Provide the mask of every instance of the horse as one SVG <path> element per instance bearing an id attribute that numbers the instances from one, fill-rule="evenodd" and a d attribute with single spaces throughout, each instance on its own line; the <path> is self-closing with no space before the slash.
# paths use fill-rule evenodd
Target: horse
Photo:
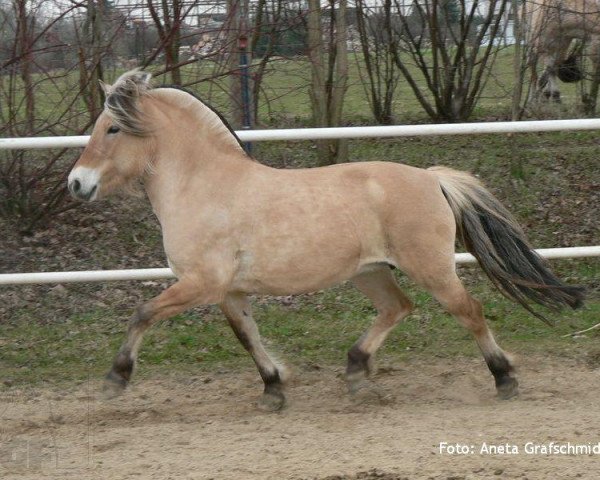
<path id="1" fill-rule="evenodd" d="M 600 62 L 600 7 L 595 0 L 533 0 L 527 2 L 525 18 L 529 51 L 528 65 L 532 74 L 531 81 L 533 97 L 537 97 L 541 94 L 545 99 L 560 102 L 560 91 L 557 79 L 567 83 L 577 82 L 584 78 L 579 62 L 580 57 L 585 43 L 591 43 L 591 55 L 594 66 Z M 536 67 L 538 60 L 542 60 L 543 68 L 542 74 L 538 79 Z"/>
<path id="2" fill-rule="evenodd" d="M 285 405 L 285 369 L 264 350 L 248 297 L 252 294 L 292 295 L 324 289 L 348 280 L 372 301 L 378 313 L 372 325 L 347 352 L 346 380 L 349 392 L 377 391 L 372 379 L 375 354 L 392 328 L 411 313 L 414 305 L 399 287 L 391 270 L 396 267 L 429 292 L 472 333 L 495 380 L 498 396 L 508 399 L 518 393 L 518 383 L 511 360 L 497 344 L 485 320 L 481 303 L 469 294 L 456 274 L 454 255 L 456 232 L 493 282 L 505 294 L 542 318 L 546 318 L 530 306 L 528 300 L 553 308 L 581 306 L 584 296 L 580 287 L 563 284 L 531 248 L 520 226 L 498 200 L 472 175 L 444 167 L 423 169 L 390 162 L 357 162 L 317 168 L 278 169 L 263 165 L 247 154 L 234 132 L 218 113 L 189 92 L 175 87 L 152 87 L 149 73 L 134 71 L 123 74 L 112 86 L 106 86 L 105 108 L 94 125 L 90 141 L 68 175 L 68 189 L 78 200 L 95 201 L 140 180 L 161 226 L 165 254 L 178 281 L 136 309 L 130 320 L 126 337 L 105 380 L 110 395 L 122 392 L 130 382 L 144 331 L 157 322 L 199 305 L 218 304 L 237 338 L 253 358 L 265 387 L 257 405 L 267 410 L 279 410 Z"/>

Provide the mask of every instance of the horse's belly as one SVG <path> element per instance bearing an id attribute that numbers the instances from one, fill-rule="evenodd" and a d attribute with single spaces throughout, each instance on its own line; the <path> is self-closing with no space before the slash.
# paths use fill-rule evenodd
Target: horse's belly
<path id="1" fill-rule="evenodd" d="M 310 181 L 305 179 L 293 189 L 289 180 L 286 184 L 288 189 L 284 193 L 277 191 L 266 198 L 257 196 L 254 202 L 246 205 L 243 211 L 252 213 L 239 216 L 244 219 L 236 231 L 241 254 L 234 284 L 242 290 L 260 293 L 287 294 L 318 290 L 346 280 L 358 273 L 366 258 L 386 262 L 387 250 L 385 219 L 389 214 L 390 197 L 386 192 L 383 180 L 378 181 L 366 172 L 352 170 L 353 175 L 343 174 L 347 169 L 340 168 L 335 175 L 321 176 L 311 174 Z M 265 186 L 266 193 L 272 192 Z"/>
<path id="2" fill-rule="evenodd" d="M 341 282 L 351 277 L 358 271 L 361 261 L 361 246 L 359 242 L 343 241 L 328 245 L 313 243 L 307 240 L 310 244 L 298 245 L 293 248 L 265 248 L 254 250 L 247 250 L 238 254 L 239 263 L 232 287 L 237 290 L 253 293 L 283 295 L 301 293 L 323 289 Z"/>

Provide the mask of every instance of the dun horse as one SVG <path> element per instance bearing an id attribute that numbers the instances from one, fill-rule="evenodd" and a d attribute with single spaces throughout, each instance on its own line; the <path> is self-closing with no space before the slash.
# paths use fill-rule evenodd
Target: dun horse
<path id="1" fill-rule="evenodd" d="M 532 88 L 535 96 L 542 94 L 544 98 L 560 102 L 560 91 L 557 78 L 566 83 L 579 81 L 584 77 L 578 61 L 581 51 L 581 45 L 591 42 L 593 60 L 596 65 L 599 61 L 600 39 L 600 5 L 594 0 L 528 0 L 526 18 L 528 43 L 530 48 L 529 65 L 532 72 Z M 538 78 L 536 68 L 539 59 L 543 66 L 542 75 Z M 579 39 L 579 46 L 572 48 L 572 44 Z"/>
<path id="2" fill-rule="evenodd" d="M 99 199 L 140 178 L 161 225 L 166 255 L 178 281 L 158 296 L 137 308 L 130 321 L 126 338 L 106 379 L 118 391 L 129 383 L 144 332 L 156 322 L 198 305 L 218 303 L 238 339 L 254 359 L 265 386 L 260 405 L 275 410 L 284 406 L 283 371 L 263 348 L 248 298 L 248 294 L 295 294 L 323 289 L 348 279 L 373 302 L 379 312 L 372 326 L 348 351 L 347 380 L 351 393 L 368 386 L 375 353 L 394 326 L 412 312 L 413 304 L 397 285 L 390 267 L 398 268 L 433 295 L 459 322 L 472 332 L 493 375 L 499 396 L 507 398 L 517 394 L 517 382 L 511 362 L 495 341 L 485 322 L 481 304 L 466 291 L 455 271 L 454 255 L 456 230 L 468 250 L 474 254 L 489 277 L 504 293 L 530 310 L 528 299 L 553 308 L 582 305 L 582 289 L 561 283 L 531 249 L 520 227 L 502 205 L 471 175 L 439 166 L 426 170 L 389 162 L 367 162 L 297 170 L 279 170 L 260 164 L 246 154 L 234 133 L 216 112 L 190 94 L 176 88 L 151 88 L 148 74 L 136 71 L 124 74 L 113 86 L 105 87 L 107 95 L 105 109 L 95 124 L 89 144 L 68 177 L 68 187 L 74 196 L 87 202 Z"/>

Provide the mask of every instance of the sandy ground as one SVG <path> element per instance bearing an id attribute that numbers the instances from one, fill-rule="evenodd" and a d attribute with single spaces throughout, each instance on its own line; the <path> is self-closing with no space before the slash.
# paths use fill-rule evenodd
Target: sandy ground
<path id="1" fill-rule="evenodd" d="M 531 357 L 518 359 L 520 365 L 521 397 L 512 401 L 495 400 L 492 380 L 480 359 L 435 359 L 430 362 L 415 361 L 381 369 L 375 380 L 396 397 L 390 404 L 355 404 L 346 396 L 340 369 L 324 368 L 308 372 L 296 372 L 288 388 L 288 407 L 280 413 L 262 413 L 254 405 L 261 388 L 255 371 L 207 373 L 191 378 L 139 379 L 123 397 L 109 401 L 98 400 L 95 394 L 100 384 L 95 380 L 62 392 L 55 389 L 5 389 L 0 395 L 0 479 L 115 479 L 132 478 L 155 479 L 442 479 L 446 480 L 500 478 L 541 479 L 599 478 L 600 455 L 533 454 L 525 452 L 527 442 L 545 446 L 553 442 L 583 445 L 600 443 L 600 372 L 582 363 L 558 358 Z M 485 453 L 481 448 L 510 444 L 519 450 L 518 454 Z M 440 451 L 440 443 L 461 444 L 468 453 L 452 455 Z"/>

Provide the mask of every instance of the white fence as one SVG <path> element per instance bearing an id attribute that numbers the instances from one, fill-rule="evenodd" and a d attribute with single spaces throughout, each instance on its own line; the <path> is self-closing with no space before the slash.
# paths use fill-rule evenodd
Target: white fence
<path id="1" fill-rule="evenodd" d="M 405 137 L 418 136 L 540 132 L 587 130 L 600 130 L 600 119 L 566 120 L 448 124 L 357 127 L 291 129 L 241 131 L 236 132 L 242 141 L 309 140 L 340 138 Z M 168 267 L 148 269 L 60 272 L 45 272 L 0 274 L 0 285 L 82 282 L 98 282 L 124 280 L 152 280 L 176 277 Z M 0 150 L 23 149 L 68 148 L 85 147 L 90 136 L 72 136 L 68 137 L 11 138 L 0 139 Z M 596 257 L 600 256 L 600 246 L 557 248 L 536 250 L 540 255 L 548 259 L 563 258 Z M 458 253 L 455 261 L 460 264 L 476 262 L 470 254 Z"/>
<path id="2" fill-rule="evenodd" d="M 99 282 L 112 281 L 139 280 L 151 280 L 176 278 L 171 269 L 167 268 L 152 268 L 148 269 L 109 270 L 93 271 L 53 272 L 18 273 L 0 274 L 0 285 L 38 284 L 57 283 Z M 535 250 L 543 257 L 549 259 L 574 258 L 600 256 L 600 246 L 586 247 L 552 248 Z M 457 264 L 474 264 L 477 260 L 469 253 L 456 253 L 455 258 Z"/>
<path id="3" fill-rule="evenodd" d="M 342 138 L 407 137 L 441 135 L 487 134 L 496 133 L 528 133 L 557 131 L 600 130 L 600 119 L 576 119 L 572 120 L 560 120 L 538 121 L 443 124 L 358 127 L 285 129 L 265 130 L 243 130 L 235 132 L 243 142 L 259 141 L 300 140 L 312 140 Z M 23 149 L 70 148 L 86 146 L 90 136 L 70 136 L 66 137 L 8 138 L 0 139 L 0 150 Z"/>

